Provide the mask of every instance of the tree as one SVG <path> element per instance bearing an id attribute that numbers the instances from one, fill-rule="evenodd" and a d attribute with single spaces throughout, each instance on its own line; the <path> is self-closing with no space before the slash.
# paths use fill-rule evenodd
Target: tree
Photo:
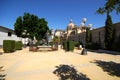
<path id="1" fill-rule="evenodd" d="M 107 15 L 107 17 L 105 25 L 106 25 L 105 28 L 105 45 L 108 50 L 111 50 L 112 49 L 113 39 L 113 26 L 112 22 L 111 17 L 110 15 Z"/>
<path id="2" fill-rule="evenodd" d="M 58 43 L 59 45 L 60 41 L 60 37 L 55 36 L 53 39 L 53 43 Z"/>
<path id="3" fill-rule="evenodd" d="M 115 10 L 117 14 L 120 13 L 120 0 L 107 0 L 104 6 L 105 7 L 100 7 L 97 11 L 97 13 L 101 14 L 108 13 L 113 12 L 111 11 Z"/>
<path id="4" fill-rule="evenodd" d="M 106 3 L 106 8 L 110 9 L 111 11 L 115 10 L 117 14 L 120 13 L 120 0 L 108 0 Z"/>
<path id="5" fill-rule="evenodd" d="M 15 32 L 18 37 L 21 37 L 23 29 L 23 24 L 22 17 L 20 15 L 16 20 L 15 25 L 14 23 L 14 28 Z"/>
<path id="6" fill-rule="evenodd" d="M 47 21 L 43 18 L 38 18 L 38 16 L 28 13 L 24 13 L 23 17 L 18 17 L 14 25 L 14 28 L 17 36 L 20 36 L 18 37 L 22 36 L 22 32 L 25 30 L 28 31 L 26 32 L 30 34 L 29 37 L 29 38 L 33 39 L 34 35 L 35 36 L 37 40 L 41 40 L 44 36 L 47 30 L 49 30 L 48 26 L 47 25 Z M 19 33 L 18 31 L 19 29 Z"/>
<path id="7" fill-rule="evenodd" d="M 86 28 L 86 43 L 92 42 L 91 41 L 91 33 L 90 28 Z"/>
<path id="8" fill-rule="evenodd" d="M 47 31 L 48 30 L 49 30 L 48 26 L 46 25 L 48 24 L 46 20 L 43 18 L 42 18 L 38 20 L 38 25 L 37 23 L 38 27 L 37 29 L 36 27 L 37 30 L 40 34 L 38 36 L 40 35 L 42 39 L 44 37 Z"/>
<path id="9" fill-rule="evenodd" d="M 113 40 L 114 36 L 113 38 L 114 34 L 114 29 L 112 21 L 110 14 L 113 10 L 116 10 L 116 13 L 120 13 L 120 0 L 107 0 L 107 1 L 104 6 L 104 7 L 101 8 L 101 6 L 97 11 L 97 13 L 101 14 L 105 14 L 106 13 L 107 14 L 107 18 L 105 24 L 105 42 L 104 40 L 105 44 L 106 49 L 110 49 L 108 50 L 112 49 Z"/>

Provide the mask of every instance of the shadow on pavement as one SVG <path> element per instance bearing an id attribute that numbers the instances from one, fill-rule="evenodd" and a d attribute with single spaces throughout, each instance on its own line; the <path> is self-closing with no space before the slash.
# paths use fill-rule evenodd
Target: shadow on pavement
<path id="1" fill-rule="evenodd" d="M 97 53 L 102 54 L 107 54 L 116 55 L 120 55 L 120 52 L 111 51 L 99 49 L 100 50 L 93 50 L 87 49 L 88 51 Z"/>
<path id="2" fill-rule="evenodd" d="M 61 80 L 90 80 L 90 79 L 86 77 L 87 76 L 81 73 L 78 73 L 76 69 L 72 66 L 66 65 L 60 65 L 55 67 L 58 68 L 52 73 L 56 74 L 59 78 Z"/>
<path id="3" fill-rule="evenodd" d="M 5 80 L 5 78 L 6 74 L 0 73 L 0 80 Z M 0 72 L 6 71 L 2 69 L 3 67 L 2 65 L 0 68 Z"/>
<path id="4" fill-rule="evenodd" d="M 0 55 L 4 54 L 2 53 L 4 52 L 0 52 Z"/>
<path id="5" fill-rule="evenodd" d="M 99 60 L 95 60 L 95 62 L 91 62 L 97 64 L 97 66 L 100 66 L 103 70 L 104 71 L 108 73 L 109 75 L 114 76 L 120 77 L 120 63 L 116 63 L 111 61 L 109 62 Z"/>

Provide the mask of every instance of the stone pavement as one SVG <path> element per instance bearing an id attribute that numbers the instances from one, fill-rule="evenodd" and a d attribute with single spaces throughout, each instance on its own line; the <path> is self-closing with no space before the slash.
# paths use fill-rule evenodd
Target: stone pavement
<path id="1" fill-rule="evenodd" d="M 73 65 L 77 71 L 84 74 L 89 78 L 92 80 L 120 80 L 120 76 L 119 73 L 117 74 L 111 73 L 111 75 L 109 70 L 105 70 L 104 68 L 113 66 L 117 68 L 118 68 L 118 73 L 120 69 L 120 55 L 116 55 L 104 54 L 106 53 L 101 54 L 93 52 L 88 52 L 88 55 L 82 55 L 78 54 L 82 51 L 79 50 L 75 50 L 74 52 L 66 52 L 63 50 L 44 52 L 45 51 L 39 52 L 29 52 L 28 48 L 26 48 L 20 51 L 17 51 L 13 53 L 5 53 L 2 55 L 0 55 L 0 66 L 3 66 L 4 72 L 0 72 L 2 74 L 6 74 L 6 80 L 59 80 L 58 76 L 52 73 L 56 70 L 56 66 L 63 65 Z M 114 63 L 119 64 L 115 66 L 114 65 L 109 66 L 109 64 L 108 63 Z M 101 64 L 105 65 L 107 64 L 108 65 L 106 66 L 101 66 Z M 117 71 L 115 72 L 117 73 Z M 112 71 L 112 68 L 111 69 Z"/>

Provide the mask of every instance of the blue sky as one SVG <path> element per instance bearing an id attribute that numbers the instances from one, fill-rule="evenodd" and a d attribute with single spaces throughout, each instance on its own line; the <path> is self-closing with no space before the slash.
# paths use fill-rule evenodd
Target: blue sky
<path id="1" fill-rule="evenodd" d="M 48 23 L 49 28 L 51 29 L 51 28 L 55 30 L 56 29 L 66 29 L 67 26 L 71 18 L 74 21 L 72 22 L 79 26 L 81 24 L 82 18 L 87 18 L 86 25 L 91 24 L 93 25 L 93 28 L 96 28 L 104 26 L 106 17 L 106 15 L 100 15 L 96 14 L 96 10 L 100 7 L 103 6 L 106 0 L 0 0 L 0 25 L 6 27 L 13 29 L 14 29 L 14 24 L 18 16 L 24 16 L 22 15 L 26 12 L 30 12 L 28 13 L 36 15 L 40 18 L 45 18 Z M 118 15 L 114 12 L 112 13 L 111 14 L 113 22 L 114 23 L 120 22 L 120 14 Z"/>

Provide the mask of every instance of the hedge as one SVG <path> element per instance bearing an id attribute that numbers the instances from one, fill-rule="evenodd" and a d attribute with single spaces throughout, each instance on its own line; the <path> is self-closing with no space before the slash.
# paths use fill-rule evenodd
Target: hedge
<path id="1" fill-rule="evenodd" d="M 68 51 L 67 45 L 67 41 L 63 43 L 63 49 L 66 51 Z"/>
<path id="2" fill-rule="evenodd" d="M 66 42 L 69 44 L 67 44 L 68 48 L 68 51 L 74 51 L 74 43 L 75 42 L 71 41 Z"/>
<path id="3" fill-rule="evenodd" d="M 114 51 L 116 51 L 120 52 L 120 36 L 119 36 L 117 41 L 114 41 L 112 45 L 112 50 Z"/>
<path id="4" fill-rule="evenodd" d="M 72 41 L 67 41 L 63 43 L 63 49 L 66 51 L 74 51 L 74 42 Z"/>
<path id="5" fill-rule="evenodd" d="M 23 41 L 16 41 L 15 44 L 15 50 L 22 50 L 22 45 L 23 47 L 22 42 Z"/>
<path id="6" fill-rule="evenodd" d="M 100 49 L 100 45 L 98 43 L 94 43 L 90 42 L 91 43 L 86 43 L 86 48 L 94 50 L 96 50 Z"/>
<path id="7" fill-rule="evenodd" d="M 4 40 L 3 43 L 3 47 L 4 53 L 10 53 L 15 51 L 15 41 L 13 40 Z"/>
<path id="8" fill-rule="evenodd" d="M 80 43 L 78 42 L 74 42 L 75 47 L 79 47 Z"/>

